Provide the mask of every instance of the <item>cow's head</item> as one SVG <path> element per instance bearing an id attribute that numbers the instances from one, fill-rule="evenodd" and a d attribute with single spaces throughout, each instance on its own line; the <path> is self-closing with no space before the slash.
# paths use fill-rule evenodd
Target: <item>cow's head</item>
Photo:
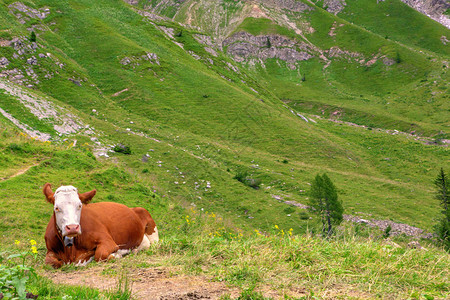
<path id="1" fill-rule="evenodd" d="M 47 201 L 54 205 L 54 210 L 56 221 L 57 230 L 60 231 L 63 237 L 73 237 L 81 234 L 81 229 L 80 222 L 82 205 L 87 203 L 96 195 L 96 190 L 80 194 L 74 186 L 60 186 L 53 194 L 50 183 L 46 183 L 43 189 L 43 192 L 46 197 Z"/>

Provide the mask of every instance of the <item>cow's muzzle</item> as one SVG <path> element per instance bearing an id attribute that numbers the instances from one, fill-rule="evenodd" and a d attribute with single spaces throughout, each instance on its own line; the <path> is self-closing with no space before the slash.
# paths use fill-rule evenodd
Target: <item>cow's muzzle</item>
<path id="1" fill-rule="evenodd" d="M 81 233 L 80 225 L 76 224 L 71 224 L 73 225 L 66 225 L 65 228 L 65 235 L 63 236 L 70 237 L 74 237 L 80 235 Z"/>

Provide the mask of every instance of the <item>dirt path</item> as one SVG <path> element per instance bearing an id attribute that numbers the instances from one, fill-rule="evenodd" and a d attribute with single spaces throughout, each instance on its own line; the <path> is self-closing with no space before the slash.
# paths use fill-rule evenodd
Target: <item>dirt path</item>
<path id="1" fill-rule="evenodd" d="M 31 168 L 39 165 L 39 163 L 35 163 L 35 164 L 27 166 L 26 167 L 19 170 L 15 173 L 9 176 L 3 177 L 5 178 L 0 178 L 0 181 L 2 181 L 10 179 L 18 176 L 23 174 L 29 170 Z"/>
<path id="2" fill-rule="evenodd" d="M 218 299 L 223 295 L 227 294 L 234 298 L 238 297 L 239 293 L 239 289 L 227 287 L 225 284 L 218 282 L 213 282 L 202 276 L 172 275 L 169 269 L 161 268 L 126 269 L 126 277 L 130 282 L 133 298 L 138 299 L 173 300 L 183 299 Z M 95 267 L 68 272 L 60 271 L 47 271 L 43 275 L 57 284 L 78 285 L 87 286 L 105 291 L 109 290 L 113 291 L 117 290 L 120 275 L 104 275 L 104 273 L 110 273 L 102 266 L 95 266 Z"/>

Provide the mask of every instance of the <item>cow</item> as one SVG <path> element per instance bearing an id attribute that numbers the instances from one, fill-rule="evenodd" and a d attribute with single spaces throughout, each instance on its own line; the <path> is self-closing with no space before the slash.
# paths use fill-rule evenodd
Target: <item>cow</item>
<path id="1" fill-rule="evenodd" d="M 123 256 L 131 251 L 136 252 L 149 247 L 153 243 L 159 240 L 158 231 L 155 223 L 149 212 L 142 207 L 130 208 L 122 204 L 111 202 L 89 203 L 96 194 L 96 190 L 80 193 L 74 186 L 61 186 L 53 194 L 50 183 L 46 183 L 42 189 L 47 201 L 54 205 L 54 210 L 46 229 L 45 238 L 47 250 L 45 263 L 51 265 L 55 268 L 59 268 L 64 264 L 74 263 L 78 265 L 85 265 L 93 259 L 97 261 L 104 261 Z"/>

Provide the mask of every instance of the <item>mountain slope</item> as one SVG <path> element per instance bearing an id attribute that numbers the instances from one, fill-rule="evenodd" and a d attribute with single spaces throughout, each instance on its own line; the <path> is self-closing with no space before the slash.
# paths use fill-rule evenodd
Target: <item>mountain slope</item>
<path id="1" fill-rule="evenodd" d="M 307 203 L 308 182 L 319 172 L 328 172 L 339 188 L 347 211 L 369 213 L 380 219 L 392 219 L 429 229 L 439 208 L 430 195 L 431 184 L 437 168 L 448 160 L 448 148 L 424 144 L 421 138 L 376 128 L 400 129 L 428 133 L 445 131 L 446 117 L 445 71 L 437 54 L 432 54 L 436 61 L 429 60 L 421 53 L 361 28 L 310 4 L 286 5 L 287 20 L 275 10 L 270 0 L 250 9 L 240 2 L 226 1 L 221 4 L 233 16 L 248 12 L 242 22 L 229 27 L 228 40 L 232 46 L 241 42 L 236 37 L 263 37 L 256 40 L 260 48 L 273 48 L 272 52 L 254 51 L 274 56 L 266 59 L 250 55 L 236 62 L 236 55 L 215 45 L 206 33 L 149 15 L 122 1 L 32 2 L 23 7 L 12 1 L 2 4 L 2 36 L 1 56 L 8 60 L 1 73 L 21 91 L 16 94 L 5 88 L 0 97 L 2 109 L 21 122 L 50 135 L 52 140 L 76 139 L 76 147 L 87 143 L 97 155 L 112 156 L 185 205 L 194 204 L 220 213 L 243 226 L 267 228 L 273 219 L 302 233 L 308 221 L 302 209 L 285 203 Z M 62 108 L 44 117 L 34 114 L 21 98 L 28 92 L 41 103 L 48 101 Z M 263 182 L 259 191 L 248 187 L 233 178 L 242 169 Z M 280 55 L 285 44 L 297 53 L 307 52 L 309 59 L 291 62 Z M 133 153 L 130 157 L 108 152 L 117 143 L 130 145 Z M 63 132 L 57 124 L 64 124 L 64 114 L 78 126 L 74 132 Z M 328 117 L 356 122 L 373 128 L 329 122 Z M 424 73 L 437 82 L 422 81 L 412 97 L 408 97 Z M 396 48 L 402 62 L 387 66 L 383 60 L 395 59 Z M 37 43 L 28 42 L 29 27 L 37 32 Z M 185 1 L 173 17 L 181 18 L 184 8 L 192 3 Z M 301 26 L 313 26 L 315 31 L 297 33 Z M 377 50 L 383 51 L 372 66 L 365 60 L 377 56 Z M 285 27 L 295 16 L 300 16 L 296 26 Z M 421 102 L 436 91 L 430 104 Z M 345 47 L 354 47 L 355 55 L 347 51 Z M 351 38 L 366 41 L 356 45 Z M 329 26 L 335 27 L 333 35 L 329 35 Z"/>
<path id="2" fill-rule="evenodd" d="M 359 235 L 378 240 L 388 224 L 404 229 L 391 234 L 405 233 L 395 240 L 401 244 L 430 234 L 441 209 L 433 194 L 433 182 L 440 167 L 448 170 L 448 57 L 448 29 L 394 0 L 364 5 L 348 1 L 337 10 L 330 10 L 332 0 L 317 3 L 289 0 L 233 1 L 183 1 L 39 0 L 18 2 L 0 0 L 0 192 L 2 196 L 0 247 L 9 249 L 14 240 L 34 238 L 43 246 L 42 234 L 51 211 L 40 193 L 43 183 L 72 184 L 81 190 L 98 189 L 97 201 L 112 201 L 149 208 L 159 226 L 163 244 L 123 263 L 126 269 L 165 267 L 190 274 L 202 274 L 244 288 L 263 281 L 266 288 L 286 291 L 286 295 L 335 297 L 354 290 L 356 297 L 377 297 L 384 294 L 402 298 L 428 295 L 445 298 L 448 293 L 448 255 L 430 246 L 430 252 L 404 249 L 389 241 L 359 242 Z M 336 185 L 348 219 L 380 224 L 380 228 L 345 223 L 336 241 L 312 239 L 319 220 L 307 209 L 311 179 L 325 171 Z M 35 283 L 36 293 L 49 298 L 63 295 L 45 283 Z M 400 25 L 415 22 L 422 25 L 415 31 L 403 30 Z M 108 273 L 118 265 L 109 265 L 99 273 Z M 120 153 L 123 146 L 131 148 L 131 154 Z M 248 174 L 247 185 L 237 179 Z M 309 287 L 296 295 L 291 291 Z M 333 281 L 343 288 L 329 287 Z M 273 261 L 280 260 L 281 272 Z"/>

